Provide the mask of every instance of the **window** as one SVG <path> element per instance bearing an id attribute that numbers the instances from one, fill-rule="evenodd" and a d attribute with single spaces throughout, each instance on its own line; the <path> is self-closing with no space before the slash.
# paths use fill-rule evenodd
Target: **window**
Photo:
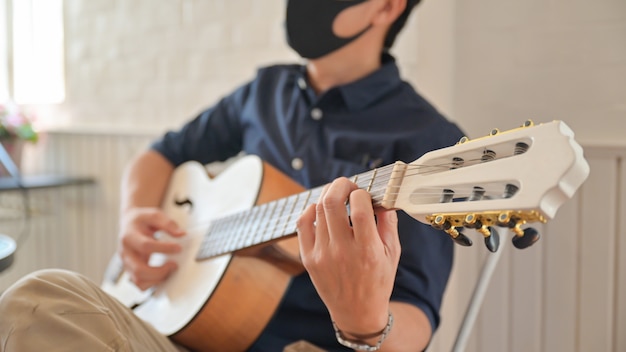
<path id="1" fill-rule="evenodd" d="M 0 60 L 0 82 L 5 82 L 4 87 L 0 86 L 0 98 L 5 101 L 9 98 L 20 104 L 46 104 L 63 102 L 65 95 L 64 83 L 63 28 L 63 0 L 0 0 L 0 26 L 0 50 L 2 54 Z"/>
<path id="2" fill-rule="evenodd" d="M 8 26 L 6 13 L 7 5 L 6 0 L 0 0 L 0 103 L 3 102 L 8 101 L 9 97 L 9 86 L 8 63 L 9 54 L 8 53 L 8 45 L 7 41 L 8 37 L 8 32 L 7 30 Z"/>

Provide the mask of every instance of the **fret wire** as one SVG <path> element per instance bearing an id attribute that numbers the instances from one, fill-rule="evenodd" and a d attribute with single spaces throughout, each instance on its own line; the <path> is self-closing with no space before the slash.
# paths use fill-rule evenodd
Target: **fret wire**
<path id="1" fill-rule="evenodd" d="M 247 247 L 250 240 L 251 229 L 257 214 L 258 214 L 258 207 L 253 207 L 248 211 L 249 215 L 246 219 L 242 227 L 242 232 L 237 249 L 239 249 Z"/>
<path id="2" fill-rule="evenodd" d="M 230 224 L 230 220 L 227 216 L 226 218 L 219 219 L 216 224 L 212 223 L 209 229 L 207 236 L 205 239 L 204 250 L 202 251 L 208 255 L 212 255 L 216 249 L 224 246 L 224 239 L 221 234 Z"/>
<path id="3" fill-rule="evenodd" d="M 271 210 L 267 218 L 263 232 L 260 234 L 258 243 L 259 242 L 260 243 L 266 242 L 268 238 L 268 233 L 271 233 L 273 230 L 273 222 L 276 216 L 275 214 L 278 207 L 278 201 L 272 201 L 270 206 Z"/>
<path id="4" fill-rule="evenodd" d="M 368 182 L 366 191 L 369 193 L 372 189 L 372 184 L 374 184 L 374 179 L 376 179 L 376 174 L 378 171 L 378 169 L 374 169 L 373 171 L 372 169 L 372 177 L 370 177 L 370 182 Z"/>
<path id="5" fill-rule="evenodd" d="M 289 214 L 286 212 L 289 198 L 288 196 L 283 203 L 283 206 L 280 212 L 280 216 L 276 220 L 276 227 L 274 230 L 274 235 L 271 239 L 275 239 L 283 237 L 285 235 L 281 229 L 285 227 L 283 223 L 289 219 Z"/>
<path id="6" fill-rule="evenodd" d="M 259 214 L 257 222 L 257 224 L 255 227 L 254 234 L 252 237 L 252 243 L 255 244 L 259 243 L 259 238 L 261 235 L 261 227 L 265 226 L 266 220 L 267 222 L 267 215 L 266 215 L 268 207 L 270 206 L 266 203 L 259 206 Z"/>
<path id="7" fill-rule="evenodd" d="M 243 220 L 245 223 L 238 227 L 235 232 L 229 234 L 225 234 L 229 237 L 235 237 L 236 239 L 234 242 L 234 250 L 236 250 L 247 247 L 250 242 L 250 237 L 251 229 L 253 228 L 255 219 L 256 219 L 260 208 L 258 207 L 253 207 L 251 210 L 246 212 L 249 215 Z"/>
<path id="8" fill-rule="evenodd" d="M 247 223 L 247 219 L 251 216 L 249 211 L 245 212 L 242 212 L 237 222 L 238 222 L 237 226 L 237 230 L 233 237 L 231 252 L 237 249 L 242 247 L 242 243 L 245 236 L 244 229 L 245 224 Z"/>
<path id="9" fill-rule="evenodd" d="M 259 220 L 260 224 L 259 225 L 255 231 L 253 239 L 253 244 L 256 244 L 261 243 L 261 240 L 263 232 L 261 229 L 262 226 L 267 226 L 268 216 L 266 215 L 268 210 L 270 207 L 269 203 L 265 203 L 260 206 L 262 209 L 261 215 L 262 213 L 262 215 Z"/>
<path id="10" fill-rule="evenodd" d="M 236 228 L 234 235 L 231 238 L 231 252 L 240 248 L 242 239 L 245 235 L 243 228 L 241 224 L 245 224 L 250 212 L 246 211 L 247 212 L 240 212 L 241 215 L 237 217 L 237 224 L 235 224 Z"/>
<path id="11" fill-rule="evenodd" d="M 204 246 L 207 247 L 206 250 L 207 251 L 211 250 L 212 247 L 214 247 L 214 243 L 219 239 L 219 235 L 223 230 L 227 221 L 221 220 L 223 221 L 216 221 L 212 222 L 208 231 L 204 242 Z"/>
<path id="12" fill-rule="evenodd" d="M 243 247 L 245 242 L 246 232 L 247 225 L 248 225 L 252 215 L 252 211 L 246 211 L 242 213 L 245 215 L 239 220 L 237 234 L 236 232 L 234 243 L 234 250 L 236 250 Z"/>
<path id="13" fill-rule="evenodd" d="M 260 207 L 259 207 L 254 206 L 251 210 L 251 220 L 248 221 L 248 226 L 246 226 L 244 231 L 245 233 L 244 235 L 243 248 L 248 247 L 252 244 L 253 237 L 255 230 L 255 225 L 257 221 L 258 223 L 258 218 L 260 210 Z"/>
<path id="14" fill-rule="evenodd" d="M 237 228 L 237 219 L 238 217 L 233 214 L 233 216 L 230 216 L 228 222 L 228 226 L 227 224 L 226 230 L 222 235 L 222 245 L 221 247 L 225 250 L 230 247 L 230 243 L 231 243 L 234 236 L 233 234 L 236 232 Z"/>
<path id="15" fill-rule="evenodd" d="M 293 203 L 290 208 L 291 208 L 288 213 L 288 216 L 286 222 L 285 220 L 285 225 L 283 228 L 282 232 L 285 236 L 287 233 L 287 229 L 293 215 L 294 209 L 300 194 L 296 194 L 296 195 L 291 196 L 287 199 L 293 200 L 292 203 Z"/>
<path id="16" fill-rule="evenodd" d="M 306 192 L 306 197 L 304 198 L 303 199 L 302 205 L 297 213 L 302 214 L 309 205 L 312 204 L 310 200 L 313 193 L 313 192 L 314 191 L 310 190 Z M 296 223 L 297 219 L 298 218 L 294 219 L 294 226 L 293 224 L 294 232 L 295 232 L 297 225 Z"/>
<path id="17" fill-rule="evenodd" d="M 258 206 L 259 210 L 259 213 L 254 227 L 253 232 L 250 237 L 251 238 L 251 242 L 253 245 L 259 243 L 258 240 L 261 227 L 263 226 L 266 220 L 266 215 L 268 207 L 267 203 Z"/>
<path id="18" fill-rule="evenodd" d="M 233 215 L 229 217 L 228 224 L 226 228 L 226 230 L 223 235 L 224 245 L 222 246 L 227 247 L 231 240 L 233 236 L 232 234 L 235 232 L 236 228 L 237 217 L 234 213 Z"/>
<path id="19" fill-rule="evenodd" d="M 287 201 L 286 202 L 286 198 L 284 198 L 279 201 L 281 205 L 280 211 L 276 219 L 275 225 L 271 235 L 270 240 L 272 239 L 276 239 L 281 237 L 281 234 L 279 230 L 280 226 L 280 221 L 283 213 L 284 213 Z"/>
<path id="20" fill-rule="evenodd" d="M 294 233 L 295 229 L 289 232 L 282 231 L 278 231 L 282 222 L 282 221 L 286 221 L 285 226 L 282 227 L 287 228 L 287 224 L 291 221 L 284 220 L 291 218 L 292 213 L 285 216 L 279 216 L 279 220 L 274 222 L 275 226 L 269 229 L 267 233 L 275 234 L 267 239 L 266 235 L 263 242 L 269 240 L 274 239 Z M 293 217 L 293 223 L 297 222 L 297 217 Z M 307 193 L 309 197 L 311 193 L 310 191 L 301 193 L 302 194 Z M 294 203 L 294 209 L 300 201 L 298 199 L 298 203 Z M 304 208 L 309 204 L 305 204 L 308 197 L 305 200 Z M 298 198 L 300 198 L 299 196 L 298 194 Z"/>
<path id="21" fill-rule="evenodd" d="M 232 235 L 234 231 L 233 230 L 233 221 L 228 221 L 232 224 L 228 224 L 231 226 L 228 226 L 228 230 L 226 231 L 222 234 L 222 238 L 221 245 L 217 248 L 216 249 L 216 250 L 221 247 L 222 251 L 229 252 L 232 245 L 231 246 L 233 236 Z"/>
<path id="22" fill-rule="evenodd" d="M 302 214 L 307 207 L 309 206 L 312 193 L 312 191 L 310 190 L 306 192 L 306 196 L 301 198 L 303 200 L 297 202 L 298 207 L 295 207 L 296 210 L 298 210 L 298 214 Z M 296 222 L 298 217 L 297 216 L 294 220 L 294 224 Z"/>
<path id="23" fill-rule="evenodd" d="M 362 185 L 363 182 L 367 182 L 367 179 L 366 179 L 368 172 L 360 174 L 359 173 L 359 177 L 355 180 L 357 181 L 351 181 L 356 184 L 358 188 L 363 188 Z"/>

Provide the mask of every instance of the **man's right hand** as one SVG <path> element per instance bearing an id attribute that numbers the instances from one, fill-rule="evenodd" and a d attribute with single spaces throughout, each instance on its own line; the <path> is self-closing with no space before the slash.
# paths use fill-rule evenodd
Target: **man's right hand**
<path id="1" fill-rule="evenodd" d="M 182 249 L 179 244 L 155 238 L 156 232 L 161 231 L 175 237 L 181 237 L 186 233 L 159 208 L 151 207 L 133 208 L 126 211 L 121 215 L 120 238 L 120 253 L 125 269 L 130 276 L 132 282 L 141 290 L 145 290 L 165 280 L 178 267 L 174 261 L 167 261 L 159 266 L 149 266 L 149 259 L 153 253 L 174 254 L 179 253 Z"/>

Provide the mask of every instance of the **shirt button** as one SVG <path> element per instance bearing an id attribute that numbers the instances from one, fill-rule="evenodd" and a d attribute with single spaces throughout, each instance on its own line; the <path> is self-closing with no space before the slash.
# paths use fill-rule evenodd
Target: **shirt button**
<path id="1" fill-rule="evenodd" d="M 294 158 L 293 160 L 292 158 L 291 164 L 292 168 L 296 170 L 301 170 L 303 167 L 303 163 L 302 159 L 298 158 Z"/>
<path id="2" fill-rule="evenodd" d="M 311 111 L 311 117 L 315 120 L 321 120 L 323 116 L 323 113 L 321 109 L 317 108 L 313 108 Z"/>
<path id="3" fill-rule="evenodd" d="M 297 83 L 300 89 L 304 90 L 308 87 L 307 86 L 306 82 L 304 78 L 300 77 L 299 79 L 298 77 Z"/>

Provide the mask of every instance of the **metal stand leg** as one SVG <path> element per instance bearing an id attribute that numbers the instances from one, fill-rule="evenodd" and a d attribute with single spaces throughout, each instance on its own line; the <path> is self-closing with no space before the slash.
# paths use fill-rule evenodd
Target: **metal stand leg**
<path id="1" fill-rule="evenodd" d="M 501 246 L 495 253 L 489 253 L 483 264 L 480 277 L 476 285 L 461 326 L 457 335 L 455 343 L 452 350 L 454 352 L 464 352 L 472 329 L 476 318 L 483 301 L 487 289 L 493 273 L 501 256 L 504 246 Z M 509 235 L 510 231 L 504 229 L 501 231 L 503 236 Z"/>

